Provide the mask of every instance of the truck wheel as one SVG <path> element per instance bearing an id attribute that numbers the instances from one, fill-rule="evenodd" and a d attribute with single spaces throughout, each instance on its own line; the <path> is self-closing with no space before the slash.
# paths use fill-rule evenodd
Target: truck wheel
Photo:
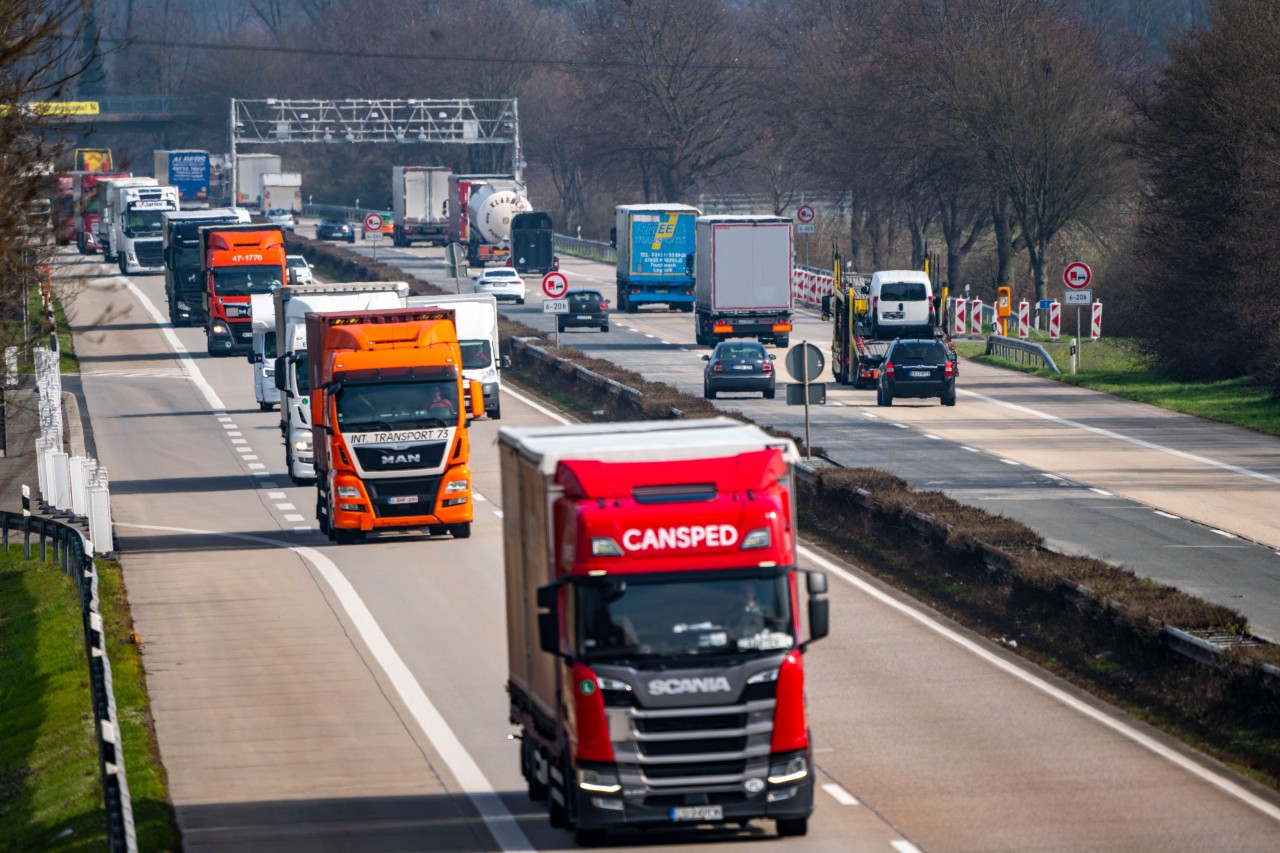
<path id="1" fill-rule="evenodd" d="M 695 306 L 691 303 L 685 303 L 680 305 L 680 310 L 685 313 L 691 313 Z"/>
<path id="2" fill-rule="evenodd" d="M 272 410 L 275 404 L 264 401 L 259 403 L 260 411 L 266 412 Z"/>
<path id="3" fill-rule="evenodd" d="M 789 345 L 789 335 L 783 335 L 775 337 L 774 342 L 777 347 L 786 349 Z"/>
<path id="4" fill-rule="evenodd" d="M 593 847 L 605 845 L 608 836 L 607 830 L 601 829 L 577 829 L 574 834 L 575 842 L 579 847 Z"/>
<path id="5" fill-rule="evenodd" d="M 318 490 L 316 514 L 318 527 L 321 533 L 327 537 L 330 537 L 330 531 L 326 506 L 326 499 L 324 493 Z"/>
<path id="6" fill-rule="evenodd" d="M 364 538 L 364 531 L 357 529 L 332 528 L 332 537 L 334 542 L 339 545 L 348 545 L 356 543 Z"/>
<path id="7" fill-rule="evenodd" d="M 217 357 L 222 354 L 220 350 L 215 348 L 213 339 L 210 336 L 207 340 L 207 353 L 212 357 Z"/>
<path id="8" fill-rule="evenodd" d="M 798 837 L 807 835 L 808 825 L 808 818 L 797 818 L 793 819 L 777 819 L 776 826 L 779 837 Z"/>
<path id="9" fill-rule="evenodd" d="M 124 255 L 118 255 L 118 266 L 121 275 L 128 275 L 128 266 L 127 261 Z"/>
<path id="10" fill-rule="evenodd" d="M 468 539 L 471 535 L 471 522 L 467 522 L 454 525 L 449 529 L 454 539 Z"/>

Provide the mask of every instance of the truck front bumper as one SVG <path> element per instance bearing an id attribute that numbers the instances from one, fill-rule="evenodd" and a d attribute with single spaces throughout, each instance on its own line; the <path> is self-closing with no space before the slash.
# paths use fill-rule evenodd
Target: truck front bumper
<path id="1" fill-rule="evenodd" d="M 814 808 L 813 796 L 814 784 L 811 772 L 807 778 L 789 785 L 769 785 L 768 789 L 754 794 L 745 793 L 723 797 L 707 794 L 700 803 L 649 805 L 644 797 L 635 798 L 577 791 L 576 825 L 584 829 L 610 829 L 691 826 L 702 824 L 723 824 L 758 819 L 797 819 L 810 817 Z"/>
<path id="2" fill-rule="evenodd" d="M 220 350 L 226 352 L 245 352 L 252 348 L 252 331 L 250 322 L 230 323 L 224 320 L 210 319 L 207 327 L 208 345 L 210 351 Z"/>
<path id="3" fill-rule="evenodd" d="M 386 528 L 409 528 L 459 524 L 471 522 L 474 514 L 469 469 L 464 465 L 452 468 L 441 475 L 363 481 L 350 475 L 341 475 L 335 478 L 333 499 L 334 507 L 332 525 L 340 529 L 371 531 Z M 466 486 L 450 492 L 449 483 L 465 482 Z"/>

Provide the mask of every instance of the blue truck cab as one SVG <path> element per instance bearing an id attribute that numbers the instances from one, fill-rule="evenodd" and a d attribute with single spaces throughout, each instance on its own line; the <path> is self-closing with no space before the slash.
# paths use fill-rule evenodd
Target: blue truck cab
<path id="1" fill-rule="evenodd" d="M 700 213 L 699 208 L 681 204 L 636 204 L 617 206 L 613 240 L 617 253 L 617 309 L 630 313 L 645 305 L 664 304 L 673 310 L 691 312 L 694 306 L 694 271 L 689 269 L 688 258 L 695 254 L 696 220 Z"/>

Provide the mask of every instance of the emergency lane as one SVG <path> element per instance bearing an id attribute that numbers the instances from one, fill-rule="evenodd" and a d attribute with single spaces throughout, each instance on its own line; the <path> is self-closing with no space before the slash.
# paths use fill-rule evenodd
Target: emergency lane
<path id="1" fill-rule="evenodd" d="M 833 583 L 833 636 L 815 645 L 808 659 L 810 700 L 819 770 L 841 796 L 824 789 L 808 838 L 794 842 L 808 849 L 884 849 L 891 841 L 914 842 L 929 850 L 987 846 L 1027 847 L 1053 840 L 1065 847 L 1097 846 L 1105 827 L 1133 849 L 1203 849 L 1205 839 L 1230 839 L 1236 849 L 1262 849 L 1257 838 L 1274 839 L 1275 823 L 1211 785 L 1086 717 L 970 653 L 854 587 Z M 472 540 L 384 541 L 343 548 L 321 547 L 365 601 L 374 620 L 494 789 L 538 850 L 564 847 L 567 836 L 546 826 L 545 816 L 524 798 L 514 744 L 505 741 L 505 647 L 502 619 L 501 546 L 492 540 L 498 525 L 483 520 L 480 512 Z M 238 424 L 253 425 L 253 448 L 279 473 L 282 465 L 273 414 L 254 411 L 248 367 L 238 359 L 197 359 L 200 368 L 213 367 L 210 383 Z M 281 525 L 245 475 L 246 493 L 229 487 L 216 505 L 191 516 L 250 531 Z M 483 462 L 497 424 L 476 422 L 476 484 L 500 512 L 494 462 Z M 144 523 L 157 524 L 176 507 L 169 493 L 160 501 L 138 485 L 133 504 L 148 507 Z M 548 423 L 549 415 L 517 406 L 504 410 L 504 424 Z M 152 435 L 138 427 L 113 441 L 150 448 Z M 130 364 L 160 347 L 150 340 L 113 360 Z M 440 761 L 431 765 L 451 792 L 459 789 Z M 282 488 L 303 508 L 311 489 Z M 217 557 L 216 570 L 225 573 L 226 555 L 195 552 L 185 558 Z M 174 411 L 196 411 L 200 404 L 187 399 L 171 401 Z M 222 603 L 230 610 L 242 606 L 249 589 Z M 1155 817 L 1126 830 L 1134 812 Z M 128 398 L 117 389 L 111 402 L 125 411 Z M 414 741 L 431 756 L 433 745 L 414 734 Z M 1198 830 L 1178 822 L 1183 813 L 1193 816 Z M 974 846 L 955 843 L 956 838 L 987 840 Z M 103 400 L 90 399 L 95 423 Z M 143 335 L 147 330 L 120 329 L 121 336 Z M 1115 788 L 1125 793 L 1110 808 Z"/>

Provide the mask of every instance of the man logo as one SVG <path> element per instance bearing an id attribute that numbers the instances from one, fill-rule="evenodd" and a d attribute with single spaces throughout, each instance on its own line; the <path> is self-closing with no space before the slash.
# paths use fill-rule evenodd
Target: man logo
<path id="1" fill-rule="evenodd" d="M 399 453 L 401 454 L 385 455 L 381 456 L 381 464 L 385 466 L 411 464 L 421 464 L 421 453 Z"/>

